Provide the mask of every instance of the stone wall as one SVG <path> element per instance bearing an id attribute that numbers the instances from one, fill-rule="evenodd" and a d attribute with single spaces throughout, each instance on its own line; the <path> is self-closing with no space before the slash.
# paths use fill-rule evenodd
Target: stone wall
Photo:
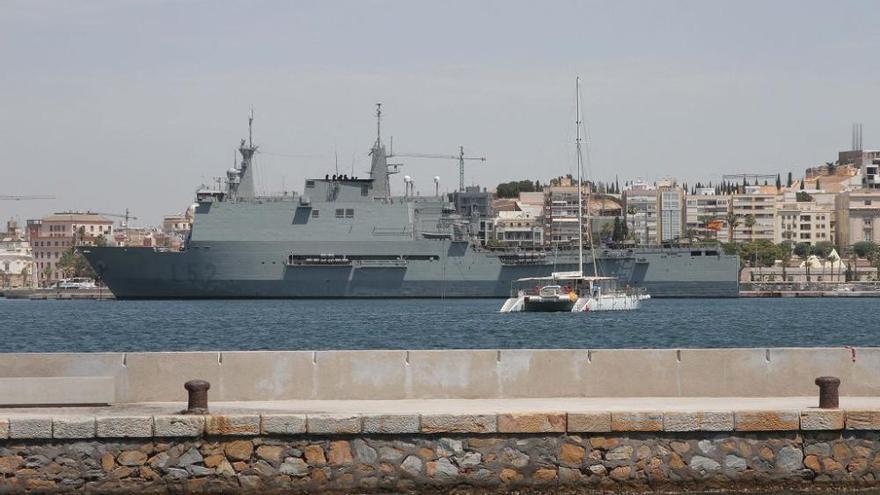
<path id="1" fill-rule="evenodd" d="M 519 490 L 552 493 L 564 489 L 573 492 L 724 489 L 729 490 L 782 487 L 804 489 L 840 486 L 851 488 L 880 486 L 880 411 L 807 409 L 800 411 L 566 413 L 511 413 L 492 415 L 411 415 L 350 416 L 282 414 L 255 415 L 84 417 L 13 417 L 0 423 L 0 492 L 167 493 L 270 493 L 451 491 L 458 493 Z"/>
<path id="2" fill-rule="evenodd" d="M 763 487 L 814 488 L 844 485 L 850 488 L 876 486 L 880 472 L 880 438 L 876 432 L 708 434 L 690 433 L 590 435 L 554 434 L 425 435 L 314 436 L 267 436 L 244 438 L 219 438 L 92 441 L 39 441 L 5 442 L 0 449 L 0 492 L 15 491 L 107 493 L 151 492 L 298 493 L 327 491 L 445 491 L 457 486 L 457 492 L 502 491 L 518 488 L 550 493 L 566 486 L 569 491 L 750 489 Z"/>

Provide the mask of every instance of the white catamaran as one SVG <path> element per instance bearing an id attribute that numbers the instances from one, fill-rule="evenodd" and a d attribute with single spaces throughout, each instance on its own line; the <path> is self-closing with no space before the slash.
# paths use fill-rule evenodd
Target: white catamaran
<path id="1" fill-rule="evenodd" d="M 598 311 L 631 310 L 638 309 L 641 301 L 650 297 L 643 291 L 628 288 L 618 289 L 616 277 L 600 277 L 592 240 L 592 225 L 588 230 L 591 248 L 593 275 L 588 277 L 583 274 L 583 229 L 582 152 L 580 94 L 580 77 L 576 81 L 576 140 L 577 162 L 579 250 L 578 255 L 578 270 L 571 272 L 555 272 L 549 277 L 534 277 L 519 279 L 512 283 L 511 297 L 506 300 L 499 312 L 575 312 Z"/>

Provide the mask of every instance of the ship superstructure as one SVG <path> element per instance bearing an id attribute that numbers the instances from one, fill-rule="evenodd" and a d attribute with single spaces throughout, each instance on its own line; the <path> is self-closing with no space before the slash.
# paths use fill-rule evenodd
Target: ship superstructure
<path id="1" fill-rule="evenodd" d="M 203 188 L 196 191 L 195 220 L 183 251 L 146 247 L 87 247 L 82 252 L 117 298 L 297 298 L 320 297 L 506 297 L 514 279 L 545 276 L 561 271 L 593 271 L 592 260 L 577 268 L 578 252 L 514 251 L 488 249 L 473 238 L 468 222 L 443 195 L 414 196 L 408 187 L 404 197 L 391 195 L 390 176 L 395 173 L 381 139 L 381 107 L 377 107 L 377 137 L 370 151 L 371 160 L 370 177 L 362 178 L 336 174 L 307 180 L 300 196 L 260 197 L 254 193 L 253 158 L 258 149 L 253 142 L 250 117 L 248 140 L 240 143 L 241 162 L 227 172 L 226 188 Z M 617 278 L 620 283 L 645 287 L 655 297 L 736 297 L 738 260 L 713 248 L 655 248 L 596 251 L 595 258 L 601 273 Z"/>

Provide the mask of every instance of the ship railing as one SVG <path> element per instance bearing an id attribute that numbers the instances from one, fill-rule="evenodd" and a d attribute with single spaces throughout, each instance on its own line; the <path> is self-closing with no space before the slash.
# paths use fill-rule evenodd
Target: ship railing
<path id="1" fill-rule="evenodd" d="M 413 231 L 409 228 L 398 229 L 396 228 L 388 228 L 374 227 L 372 230 L 372 235 L 377 236 L 393 236 L 408 237 L 412 236 Z"/>
<path id="2" fill-rule="evenodd" d="M 373 260 L 366 259 L 362 260 L 354 260 L 353 265 L 357 268 L 370 268 L 374 267 L 379 268 L 393 268 L 404 267 L 407 265 L 407 261 L 403 259 L 387 260 Z"/>

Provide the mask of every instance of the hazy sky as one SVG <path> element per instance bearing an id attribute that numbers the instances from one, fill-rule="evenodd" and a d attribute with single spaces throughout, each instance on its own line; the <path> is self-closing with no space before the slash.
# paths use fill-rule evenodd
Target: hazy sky
<path id="1" fill-rule="evenodd" d="M 194 1 L 124 0 L 78 1 L 0 0 L 0 194 L 52 194 L 57 201 L 0 202 L 0 218 L 30 219 L 61 208 L 121 213 L 126 208 L 150 225 L 190 204 L 196 187 L 229 169 L 238 140 L 245 136 L 249 107 L 256 109 L 255 139 L 264 151 L 298 156 L 257 155 L 259 190 L 301 189 L 304 177 L 333 173 L 336 154 L 341 172 L 366 175 L 369 147 L 375 138 L 374 103 L 384 102 L 383 136 L 394 136 L 395 151 L 453 154 L 461 144 L 468 152 L 488 156 L 485 164 L 468 164 L 466 181 L 488 186 L 516 178 L 545 179 L 573 170 L 574 77 L 583 77 L 584 109 L 591 136 L 591 173 L 597 179 L 674 176 L 686 181 L 719 180 L 721 173 L 802 173 L 805 167 L 836 158 L 836 151 L 849 148 L 851 123 L 863 122 L 865 147 L 880 147 L 880 2 L 874 1 L 558 1 Z M 442 190 L 457 187 L 456 161 L 407 160 L 405 168 L 423 194 L 432 191 L 432 176 L 440 175 Z M 402 191 L 402 176 L 393 177 L 395 190 Z"/>

